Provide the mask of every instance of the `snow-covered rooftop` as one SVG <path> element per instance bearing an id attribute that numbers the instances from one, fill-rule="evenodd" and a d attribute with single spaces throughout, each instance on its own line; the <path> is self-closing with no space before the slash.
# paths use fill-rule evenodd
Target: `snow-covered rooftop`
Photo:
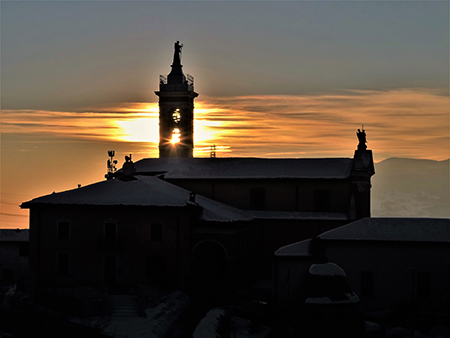
<path id="1" fill-rule="evenodd" d="M 96 183 L 83 187 L 71 190 L 39 197 L 22 204 L 21 208 L 28 208 L 33 205 L 48 204 L 114 206 L 122 205 L 129 206 L 183 207 L 189 205 L 199 205 L 204 209 L 199 219 L 207 221 L 246 221 L 253 218 L 244 211 L 209 199 L 205 197 L 197 195 L 195 199 L 195 203 L 190 201 L 190 191 L 181 188 L 158 178 L 150 176 L 137 176 L 135 180 L 125 181 L 118 179 L 104 181 Z"/>
<path id="2" fill-rule="evenodd" d="M 337 264 L 330 262 L 322 264 L 312 264 L 309 269 L 309 274 L 313 275 L 314 276 L 326 276 L 333 277 L 337 276 L 346 277 L 345 271 L 340 267 Z"/>
<path id="3" fill-rule="evenodd" d="M 312 255 L 310 250 L 311 240 L 312 239 L 308 239 L 302 241 L 293 243 L 282 247 L 275 251 L 275 256 L 281 257 L 311 257 Z"/>
<path id="4" fill-rule="evenodd" d="M 134 163 L 137 173 L 164 173 L 165 178 L 170 179 L 239 179 L 250 178 L 254 179 L 295 178 L 309 178 L 342 179 L 350 176 L 353 163 L 353 159 L 349 158 L 328 158 L 306 159 L 278 159 L 256 158 L 147 158 Z"/>
<path id="5" fill-rule="evenodd" d="M 254 219 L 249 213 L 239 209 L 207 198 L 199 195 L 196 195 L 196 203 L 203 207 L 203 211 L 201 215 L 200 214 L 200 219 L 206 221 L 222 222 L 235 221 L 249 221 Z"/>
<path id="6" fill-rule="evenodd" d="M 365 218 L 334 229 L 317 236 L 325 240 L 349 240 L 372 241 L 394 241 L 417 242 L 450 242 L 450 219 L 416 218 Z"/>
<path id="7" fill-rule="evenodd" d="M 12 229 L 0 229 L 0 242 L 25 242 L 29 241 L 29 230 L 27 229 L 16 229 L 18 230 Z"/>
<path id="8" fill-rule="evenodd" d="M 312 212 L 290 211 L 274 211 L 252 210 L 245 210 L 255 218 L 260 219 L 272 219 L 295 220 L 341 220 L 345 221 L 349 219 L 348 213 L 326 212 Z"/>

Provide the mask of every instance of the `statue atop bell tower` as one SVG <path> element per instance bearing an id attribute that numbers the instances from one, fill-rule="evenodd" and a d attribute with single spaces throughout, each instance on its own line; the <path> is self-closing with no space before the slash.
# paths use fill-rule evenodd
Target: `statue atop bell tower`
<path id="1" fill-rule="evenodd" d="M 181 62 L 181 57 L 183 45 L 177 41 L 174 46 L 174 51 L 173 62 L 171 66 L 172 70 L 167 77 L 160 76 L 160 89 L 154 93 L 159 97 L 159 124 L 160 128 L 159 157 L 193 157 L 193 124 L 194 118 L 193 114 L 194 106 L 194 100 L 198 95 L 194 90 L 193 77 L 188 74 L 184 75 Z"/>

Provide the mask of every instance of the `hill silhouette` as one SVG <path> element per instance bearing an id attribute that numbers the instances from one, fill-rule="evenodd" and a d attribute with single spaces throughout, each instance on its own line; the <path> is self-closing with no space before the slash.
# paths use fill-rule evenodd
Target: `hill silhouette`
<path id="1" fill-rule="evenodd" d="M 398 158 L 390 158 L 375 164 L 375 169 L 376 173 L 372 178 L 372 217 L 379 217 L 384 216 L 391 217 L 440 217 L 450 218 L 449 203 L 449 159 L 443 161 L 439 161 L 420 159 Z"/>

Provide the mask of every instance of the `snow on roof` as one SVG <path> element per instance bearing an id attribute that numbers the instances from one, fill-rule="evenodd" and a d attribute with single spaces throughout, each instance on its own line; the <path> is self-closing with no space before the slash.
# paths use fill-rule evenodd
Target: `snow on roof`
<path id="1" fill-rule="evenodd" d="M 310 251 L 311 239 L 306 239 L 308 240 L 305 240 L 290 244 L 282 247 L 275 251 L 275 256 L 282 257 L 311 257 L 312 255 Z"/>
<path id="2" fill-rule="evenodd" d="M 330 262 L 322 264 L 312 264 L 309 269 L 309 274 L 315 276 L 324 276 L 333 277 L 337 276 L 346 277 L 345 271 L 340 267 L 337 264 Z"/>
<path id="3" fill-rule="evenodd" d="M 278 159 L 256 158 L 147 158 L 134 163 L 135 168 L 138 173 L 154 173 L 161 172 L 165 173 L 165 178 L 170 179 L 239 179 L 250 178 L 254 179 L 295 178 L 309 178 L 342 179 L 350 176 L 353 163 L 353 159 L 349 158 L 325 158 L 303 159 Z"/>
<path id="4" fill-rule="evenodd" d="M 245 212 L 236 208 L 214 201 L 202 196 L 196 196 L 196 203 L 190 202 L 190 191 L 184 189 L 155 177 L 147 176 L 137 176 L 135 180 L 125 181 L 118 179 L 104 181 L 83 187 L 37 198 L 22 204 L 21 208 L 27 208 L 32 205 L 45 204 L 88 205 L 109 206 L 113 205 L 142 206 L 171 207 L 184 207 L 189 204 L 193 205 L 197 204 L 204 208 L 200 218 L 201 220 L 222 222 L 231 221 L 246 221 L 253 218 Z"/>
<path id="5" fill-rule="evenodd" d="M 248 213 L 244 211 L 239 209 L 207 198 L 199 195 L 196 195 L 196 203 L 203 207 L 203 211 L 200 217 L 201 220 L 208 221 L 220 222 L 235 221 L 250 221 L 254 218 Z"/>
<path id="6" fill-rule="evenodd" d="M 29 229 L 0 229 L 0 242 L 28 242 L 29 240 Z"/>
<path id="7" fill-rule="evenodd" d="M 349 293 L 349 292 L 344 294 L 344 299 L 340 300 L 333 300 L 329 297 L 312 297 L 306 298 L 305 303 L 308 304 L 326 305 L 327 304 L 355 304 L 359 302 L 360 301 L 359 296 L 355 293 Z"/>
<path id="8" fill-rule="evenodd" d="M 326 212 L 311 212 L 289 211 L 271 211 L 249 210 L 245 210 L 255 218 L 260 219 L 277 219 L 290 220 L 288 219 L 297 220 L 344 220 L 344 221 L 349 219 L 348 213 Z"/>
<path id="9" fill-rule="evenodd" d="M 37 198 L 23 204 L 24 207 L 35 204 L 58 204 L 81 205 L 126 205 L 149 206 L 167 206 L 182 207 L 186 205 L 186 196 L 179 196 L 179 189 L 174 189 L 173 185 L 153 177 L 139 177 L 138 179 L 129 181 L 123 181 L 119 179 L 109 180 L 99 182 L 79 188 L 67 191 L 52 194 Z"/>
<path id="10" fill-rule="evenodd" d="M 417 242 L 450 242 L 450 219 L 424 218 L 365 218 L 320 234 L 318 237 L 324 240 L 350 240 L 373 241 L 394 241 Z"/>

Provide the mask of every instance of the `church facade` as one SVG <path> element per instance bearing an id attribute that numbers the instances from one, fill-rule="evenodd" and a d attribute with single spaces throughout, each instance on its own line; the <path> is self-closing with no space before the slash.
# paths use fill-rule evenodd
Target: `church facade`
<path id="1" fill-rule="evenodd" d="M 194 284 L 199 288 L 211 287 L 219 291 L 260 276 L 270 278 L 272 254 L 281 246 L 315 236 L 358 219 L 370 217 L 370 201 L 371 177 L 374 173 L 372 152 L 366 149 L 364 131 L 358 133 L 359 145 L 352 158 L 293 159 L 231 158 L 193 158 L 194 99 L 199 95 L 194 91 L 192 78 L 183 74 L 181 62 L 181 44 L 176 41 L 170 75 L 160 78 L 159 90 L 154 93 L 159 97 L 160 125 L 159 158 L 146 158 L 133 163 L 128 158 L 126 169 L 107 176 L 107 180 L 89 186 L 37 198 L 23 203 L 21 207 L 30 209 L 30 266 L 38 291 L 51 284 L 68 286 L 89 285 L 99 287 L 126 286 L 128 290 L 137 290 L 139 285 L 171 285 L 185 290 Z"/>

